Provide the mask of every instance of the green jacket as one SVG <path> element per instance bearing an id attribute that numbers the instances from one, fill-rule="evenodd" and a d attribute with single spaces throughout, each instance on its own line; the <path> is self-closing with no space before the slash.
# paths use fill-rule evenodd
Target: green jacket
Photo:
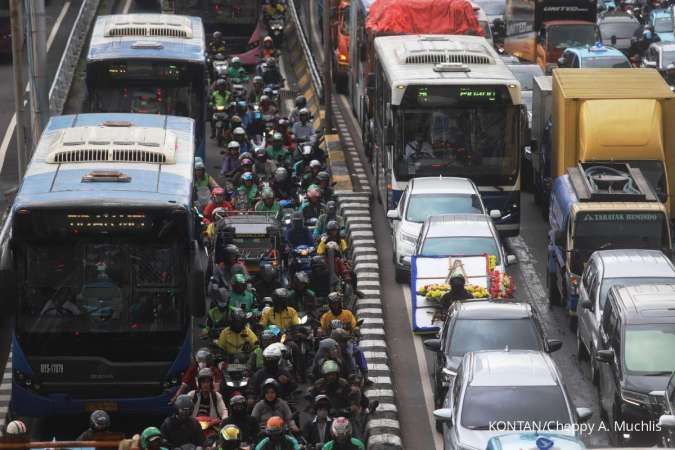
<path id="1" fill-rule="evenodd" d="M 360 440 L 355 438 L 351 438 L 351 443 L 353 448 L 359 450 L 365 450 L 365 446 L 364 445 Z M 333 450 L 335 446 L 335 441 L 328 441 L 322 448 L 322 450 Z"/>
<path id="2" fill-rule="evenodd" d="M 204 332 L 208 333 L 211 327 L 219 328 L 227 326 L 227 311 L 222 311 L 217 307 L 212 307 L 207 313 L 207 323 L 204 328 Z"/>
<path id="3" fill-rule="evenodd" d="M 264 438 L 255 448 L 255 450 L 285 450 L 289 449 L 296 450 L 300 450 L 301 448 L 299 444 L 295 438 L 288 435 L 283 435 L 284 442 L 276 446 L 271 443 L 269 437 Z"/>
<path id="4" fill-rule="evenodd" d="M 248 189 L 244 186 L 243 185 L 238 188 L 238 192 L 245 192 L 250 205 L 252 205 L 251 201 L 252 202 L 253 202 L 257 196 L 258 192 L 258 187 L 254 184 L 249 188 Z"/>
<path id="5" fill-rule="evenodd" d="M 250 312 L 253 308 L 256 301 L 255 295 L 253 293 L 250 289 L 246 289 L 243 293 L 239 293 L 234 291 L 234 290 L 230 292 L 229 299 L 229 303 L 231 308 L 238 308 L 244 305 L 243 310 L 246 312 Z"/>
<path id="6" fill-rule="evenodd" d="M 277 149 L 273 146 L 268 146 L 265 151 L 270 159 L 276 162 L 281 161 L 285 163 L 289 161 L 291 155 L 290 154 L 287 149 L 282 146 Z"/>
<path id="7" fill-rule="evenodd" d="M 231 79 L 236 79 L 238 78 L 243 79 L 247 78 L 247 73 L 246 71 L 242 66 L 236 67 L 234 65 L 230 65 L 227 70 L 227 77 Z"/>
<path id="8" fill-rule="evenodd" d="M 226 107 L 230 104 L 231 94 L 229 91 L 224 91 L 222 94 L 219 90 L 214 90 L 211 95 L 211 106 L 221 106 Z"/>

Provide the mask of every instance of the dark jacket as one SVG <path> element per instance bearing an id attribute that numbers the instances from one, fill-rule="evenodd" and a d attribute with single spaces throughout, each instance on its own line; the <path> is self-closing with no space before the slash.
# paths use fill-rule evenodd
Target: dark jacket
<path id="1" fill-rule="evenodd" d="M 329 417 L 326 422 L 325 427 L 325 432 L 323 440 L 320 439 L 319 427 L 319 423 L 315 416 L 314 419 L 306 423 L 302 431 L 302 436 L 304 437 L 308 444 L 314 445 L 319 444 L 324 444 L 332 439 L 331 432 L 330 432 L 333 420 Z"/>
<path id="2" fill-rule="evenodd" d="M 183 419 L 173 415 L 165 419 L 161 426 L 160 430 L 172 449 L 188 443 L 197 446 L 205 446 L 205 439 L 200 424 L 194 417 L 190 417 Z"/>
<path id="3" fill-rule="evenodd" d="M 232 414 L 226 419 L 222 423 L 223 426 L 231 424 L 237 426 L 241 432 L 241 441 L 243 442 L 252 444 L 258 441 L 260 430 L 257 420 L 248 414 L 237 414 L 239 415 Z"/>

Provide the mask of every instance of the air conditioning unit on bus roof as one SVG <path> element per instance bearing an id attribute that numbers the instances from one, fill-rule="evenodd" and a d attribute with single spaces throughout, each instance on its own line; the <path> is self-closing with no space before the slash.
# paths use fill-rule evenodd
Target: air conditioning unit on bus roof
<path id="1" fill-rule="evenodd" d="M 192 23 L 189 17 L 170 15 L 148 14 L 149 15 L 139 14 L 137 15 L 121 15 L 111 16 L 108 24 L 105 29 L 105 37 L 165 37 L 172 38 L 191 39 L 193 35 Z"/>
<path id="2" fill-rule="evenodd" d="M 176 158 L 177 137 L 174 133 L 160 129 L 129 126 L 112 125 L 98 127 L 94 126 L 69 128 L 60 131 L 60 135 L 52 142 L 46 162 L 55 164 L 68 163 L 81 163 L 104 162 L 168 164 L 175 164 Z"/>
<path id="3" fill-rule="evenodd" d="M 446 39 L 424 40 L 420 39 L 415 42 L 408 42 L 404 43 L 397 53 L 402 64 L 430 64 L 434 65 L 443 64 L 449 64 L 486 65 L 495 64 L 494 60 L 488 52 L 478 44 L 468 46 L 462 43 Z"/>

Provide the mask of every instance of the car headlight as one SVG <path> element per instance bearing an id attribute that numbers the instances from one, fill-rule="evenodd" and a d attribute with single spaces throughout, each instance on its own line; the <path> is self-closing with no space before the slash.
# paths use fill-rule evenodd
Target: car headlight
<path id="1" fill-rule="evenodd" d="M 621 397 L 624 402 L 638 406 L 647 406 L 651 403 L 649 395 L 629 390 L 623 389 L 621 391 Z"/>

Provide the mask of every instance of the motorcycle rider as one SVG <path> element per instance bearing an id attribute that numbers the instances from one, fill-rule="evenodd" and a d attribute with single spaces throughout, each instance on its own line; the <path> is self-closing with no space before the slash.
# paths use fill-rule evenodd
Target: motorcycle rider
<path id="1" fill-rule="evenodd" d="M 336 220 L 332 220 L 327 223 L 326 228 L 326 233 L 322 235 L 319 243 L 317 249 L 317 255 L 322 255 L 326 254 L 327 246 L 328 243 L 333 242 L 337 243 L 339 247 L 339 250 L 342 255 L 345 255 L 348 249 L 348 244 L 346 240 L 340 236 L 340 228 Z"/>
<path id="2" fill-rule="evenodd" d="M 268 35 L 263 40 L 261 52 L 261 58 L 266 59 L 272 57 L 276 57 L 278 52 L 274 47 L 274 43 L 272 37 Z"/>
<path id="3" fill-rule="evenodd" d="M 264 350 L 272 343 L 278 342 L 277 335 L 271 329 L 267 328 L 261 332 L 260 339 L 260 345 L 256 347 L 250 354 L 247 363 L 247 368 L 251 373 L 255 373 L 263 367 L 263 361 L 264 363 L 263 354 Z"/>
<path id="4" fill-rule="evenodd" d="M 275 58 L 271 57 L 266 59 L 266 70 L 262 73 L 263 81 L 266 86 L 273 85 L 281 85 L 284 80 L 277 66 Z"/>
<path id="5" fill-rule="evenodd" d="M 260 394 L 260 399 L 253 408 L 251 414 L 258 422 L 261 426 L 266 423 L 269 418 L 275 416 L 279 416 L 283 418 L 286 423 L 288 423 L 293 432 L 299 432 L 298 428 L 293 419 L 291 410 L 287 402 L 280 397 L 281 391 L 279 383 L 274 378 L 269 378 L 262 383 Z"/>
<path id="6" fill-rule="evenodd" d="M 188 394 L 178 396 L 174 404 L 176 413 L 166 418 L 160 427 L 162 436 L 166 439 L 171 448 L 179 447 L 185 444 L 191 444 L 195 446 L 205 446 L 205 438 L 199 423 L 192 415 L 194 409 L 194 405 L 192 399 Z"/>
<path id="7" fill-rule="evenodd" d="M 197 378 L 199 389 L 191 391 L 187 394 L 193 406 L 191 413 L 193 417 L 208 417 L 222 420 L 228 417 L 228 411 L 225 405 L 222 395 L 214 389 L 214 378 L 213 373 L 210 368 L 204 368 L 199 371 Z"/>
<path id="8" fill-rule="evenodd" d="M 263 367 L 254 373 L 249 383 L 248 393 L 250 401 L 255 401 L 255 396 L 259 394 L 265 380 L 272 379 L 276 380 L 279 384 L 279 395 L 287 399 L 295 390 L 297 386 L 290 372 L 281 365 L 282 353 L 279 347 L 275 345 L 270 345 L 263 350 Z"/>
<path id="9" fill-rule="evenodd" d="M 246 398 L 240 394 L 235 394 L 230 400 L 230 416 L 221 423 L 225 429 L 228 425 L 236 426 L 240 432 L 240 441 L 248 443 L 252 443 L 256 442 L 259 434 L 259 428 L 257 420 L 252 417 L 248 412 Z"/>
<path id="10" fill-rule="evenodd" d="M 325 205 L 321 201 L 321 194 L 320 190 L 316 187 L 310 187 L 307 191 L 306 197 L 299 209 L 303 216 L 305 220 L 313 218 L 317 218 L 325 212 Z"/>
<path id="11" fill-rule="evenodd" d="M 255 448 L 255 450 L 300 450 L 301 448 L 296 439 L 292 436 L 286 433 L 284 424 L 286 423 L 281 417 L 275 416 L 268 419 L 265 425 L 265 432 L 266 436 Z"/>
<path id="12" fill-rule="evenodd" d="M 110 431 L 111 421 L 108 413 L 102 410 L 96 410 L 90 415 L 89 422 L 89 428 L 80 434 L 76 441 L 87 441 L 104 440 L 109 436 L 114 435 Z"/>
<path id="13" fill-rule="evenodd" d="M 291 113 L 289 117 L 289 121 L 293 124 L 300 120 L 299 114 L 300 110 L 306 108 L 307 102 L 304 96 L 297 96 L 295 100 L 295 106 Z"/>
<path id="14" fill-rule="evenodd" d="M 266 148 L 261 146 L 255 149 L 254 155 L 255 155 L 253 171 L 261 179 L 269 181 L 273 176 L 277 168 L 276 162 L 270 159 L 267 154 Z"/>
<path id="15" fill-rule="evenodd" d="M 233 185 L 237 186 L 241 186 L 242 182 L 242 176 L 248 172 L 252 174 L 254 184 L 257 185 L 259 181 L 253 170 L 253 160 L 249 157 L 241 157 L 244 155 L 240 155 L 240 163 L 241 165 L 235 176 L 233 180 Z"/>
<path id="16" fill-rule="evenodd" d="M 310 389 L 310 394 L 314 396 L 321 394 L 326 395 L 330 400 L 331 406 L 338 411 L 345 409 L 348 405 L 348 396 L 351 391 L 351 387 L 346 379 L 340 377 L 340 368 L 337 362 L 333 360 L 326 360 L 322 363 L 321 370 L 322 378 L 317 380 Z"/>
<path id="17" fill-rule="evenodd" d="M 248 285 L 247 279 L 245 275 L 241 273 L 237 273 L 232 276 L 231 283 L 232 290 L 229 296 L 229 304 L 231 308 L 241 308 L 244 313 L 253 312 L 257 307 L 256 295 Z"/>
<path id="18" fill-rule="evenodd" d="M 247 200 L 245 205 L 238 204 L 237 206 L 239 210 L 246 209 L 251 209 L 255 203 L 258 197 L 258 186 L 254 182 L 254 178 L 252 172 L 245 172 L 241 177 L 241 185 L 237 189 L 240 198 Z"/>
<path id="19" fill-rule="evenodd" d="M 221 170 L 221 176 L 229 178 L 233 178 L 240 167 L 239 154 L 240 156 L 240 146 L 239 142 L 232 140 L 227 145 L 227 151 L 224 156 L 222 161 Z"/>
<path id="20" fill-rule="evenodd" d="M 232 133 L 233 139 L 239 143 L 240 155 L 246 152 L 250 152 L 253 150 L 250 141 L 249 141 L 245 131 L 243 127 L 236 127 Z"/>
<path id="21" fill-rule="evenodd" d="M 280 166 L 288 166 L 291 160 L 291 156 L 287 148 L 283 144 L 283 136 L 280 132 L 275 132 L 272 137 L 271 146 L 266 147 L 266 152 L 270 160 L 272 160 Z"/>
<path id="22" fill-rule="evenodd" d="M 209 202 L 204 209 L 203 214 L 209 221 L 213 220 L 212 213 L 217 208 L 222 208 L 228 211 L 232 211 L 234 209 L 231 203 L 225 199 L 225 191 L 222 187 L 218 187 L 211 190 L 212 198 Z"/>
<path id="23" fill-rule="evenodd" d="M 160 430 L 155 427 L 149 427 L 145 429 L 141 434 L 139 442 L 140 444 L 140 449 L 145 450 L 168 450 L 162 446 L 163 441 L 163 437 L 166 438 Z M 133 444 L 133 438 L 132 441 Z"/>
<path id="24" fill-rule="evenodd" d="M 345 225 L 344 218 L 337 214 L 337 203 L 333 200 L 326 202 L 326 208 L 325 213 L 321 214 L 318 219 L 313 234 L 316 240 L 317 239 L 326 232 L 326 227 L 329 221 L 335 221 L 338 225 L 341 231 L 344 229 Z"/>
<path id="25" fill-rule="evenodd" d="M 238 308 L 231 310 L 229 326 L 223 329 L 217 341 L 217 345 L 228 355 L 233 355 L 252 352 L 257 345 L 257 337 L 246 322 L 246 317 L 243 311 Z"/>
<path id="26" fill-rule="evenodd" d="M 322 374 L 322 367 L 324 362 L 330 360 L 335 361 L 340 368 L 343 364 L 343 363 L 339 345 L 333 338 L 323 338 L 319 343 L 318 348 L 313 361 L 311 369 L 311 373 L 314 380 L 320 379 Z M 339 371 L 343 373 L 343 370 Z"/>
<path id="27" fill-rule="evenodd" d="M 304 219 L 301 211 L 295 211 L 292 216 L 291 225 L 286 231 L 284 236 L 286 244 L 290 247 L 289 250 L 301 245 L 313 246 L 314 242 L 312 234 L 309 229 L 305 226 Z"/>
<path id="28" fill-rule="evenodd" d="M 316 184 L 318 180 L 317 175 L 322 171 L 322 165 L 320 161 L 314 159 L 309 162 L 308 169 L 310 170 L 306 170 L 302 176 L 302 180 L 301 185 L 303 189 L 307 190 L 310 185 Z"/>
<path id="29" fill-rule="evenodd" d="M 342 323 L 344 328 L 353 332 L 357 329 L 357 320 L 350 310 L 343 308 L 342 299 L 342 295 L 337 292 L 331 292 L 328 296 L 329 311 L 325 312 L 320 318 L 321 329 L 325 335 L 329 335 L 332 330 L 331 322 L 334 320 L 338 320 Z"/>
<path id="30" fill-rule="evenodd" d="M 348 419 L 344 417 L 339 417 L 334 420 L 331 428 L 331 432 L 333 436 L 333 440 L 328 442 L 323 448 L 322 450 L 365 450 L 365 446 L 363 442 L 356 438 L 352 437 L 352 428 Z"/>
<path id="31" fill-rule="evenodd" d="M 296 310 L 288 305 L 288 300 L 289 294 L 287 288 L 276 288 L 272 295 L 273 307 L 267 307 L 263 310 L 260 322 L 260 326 L 265 327 L 272 325 L 276 325 L 283 330 L 287 330 L 291 327 L 300 323 L 298 315 Z"/>
<path id="32" fill-rule="evenodd" d="M 220 187 L 214 178 L 208 175 L 205 165 L 202 160 L 197 160 L 194 165 L 194 185 L 195 189 L 206 188 L 210 190 Z"/>
<path id="33" fill-rule="evenodd" d="M 271 97 L 264 92 L 260 99 L 260 103 L 259 104 L 260 110 L 263 115 L 273 116 L 277 115 L 279 111 L 277 107 L 274 103 Z"/>
<path id="34" fill-rule="evenodd" d="M 238 84 L 248 81 L 248 75 L 245 68 L 242 66 L 240 58 L 237 56 L 233 56 L 231 60 L 227 70 L 227 76 L 233 83 Z"/>
<path id="35" fill-rule="evenodd" d="M 264 188 L 261 195 L 261 200 L 257 202 L 255 208 L 254 208 L 256 212 L 263 212 L 270 213 L 274 218 L 279 219 L 281 214 L 281 207 L 279 203 L 275 200 L 274 196 L 274 192 L 269 188 Z"/>
<path id="36" fill-rule="evenodd" d="M 261 267 L 257 275 L 255 285 L 256 294 L 261 298 L 268 297 L 272 297 L 275 290 L 280 286 L 279 275 L 277 269 L 271 264 L 266 264 Z"/>
<path id="37" fill-rule="evenodd" d="M 262 76 L 256 75 L 253 79 L 252 83 L 253 87 L 249 93 L 248 102 L 253 105 L 259 104 L 261 96 L 263 95 L 264 82 Z"/>
<path id="38" fill-rule="evenodd" d="M 286 168 L 278 166 L 271 181 L 271 186 L 277 199 L 282 200 L 287 200 L 295 198 L 296 188 L 289 176 Z"/>
<path id="39" fill-rule="evenodd" d="M 312 123 L 310 121 L 310 114 L 308 108 L 301 108 L 298 113 L 298 120 L 292 124 L 292 131 L 294 135 L 297 142 L 308 142 L 313 145 L 315 140 L 315 130 Z"/>
<path id="40" fill-rule="evenodd" d="M 236 425 L 230 424 L 225 426 L 221 429 L 219 433 L 219 437 L 217 443 L 215 447 L 216 450 L 242 450 L 241 443 L 242 434 L 239 428 Z"/>
<path id="41" fill-rule="evenodd" d="M 189 391 L 199 388 L 197 380 L 200 369 L 210 368 L 213 375 L 213 381 L 214 389 L 219 391 L 223 377 L 222 373 L 215 362 L 212 353 L 208 348 L 205 347 L 198 350 L 193 359 L 192 363 L 188 369 L 183 375 L 181 381 L 181 385 L 175 394 L 171 402 L 173 403 L 179 396 Z"/>
<path id="42" fill-rule="evenodd" d="M 221 53 L 225 54 L 227 51 L 223 37 L 223 33 L 219 31 L 215 31 L 212 35 L 212 39 L 208 46 L 208 50 L 209 54 L 214 55 Z"/>
<path id="43" fill-rule="evenodd" d="M 312 156 L 312 146 L 308 144 L 302 144 L 293 159 L 297 162 L 295 162 L 292 169 L 294 177 L 297 179 L 303 179 L 304 176 L 309 169 L 309 164 L 313 161 Z"/>
<path id="44" fill-rule="evenodd" d="M 275 131 L 281 133 L 284 139 L 284 144 L 291 152 L 296 149 L 294 138 L 292 134 L 289 129 L 290 125 L 288 119 L 284 117 L 280 117 L 276 123 Z"/>
<path id="45" fill-rule="evenodd" d="M 315 292 L 308 287 L 310 282 L 309 276 L 304 271 L 298 271 L 294 274 L 288 298 L 289 305 L 300 312 L 304 312 L 312 317 L 319 305 Z"/>
<path id="46" fill-rule="evenodd" d="M 321 192 L 321 201 L 325 203 L 325 202 L 332 201 L 336 198 L 334 191 L 330 184 L 330 176 L 327 171 L 321 170 L 316 176 L 316 182 Z"/>
<path id="47" fill-rule="evenodd" d="M 216 111 L 217 107 L 227 108 L 231 100 L 232 96 L 231 92 L 228 89 L 228 84 L 226 80 L 222 79 L 218 79 L 214 85 L 214 89 L 211 94 L 209 105 L 212 111 Z M 211 134 L 210 138 L 214 140 L 216 131 L 215 121 L 212 115 L 210 122 L 211 128 Z"/>
<path id="48" fill-rule="evenodd" d="M 331 407 L 330 401 L 326 395 L 319 394 L 314 399 L 314 407 L 315 415 L 313 419 L 305 424 L 303 428 L 302 435 L 306 440 L 308 445 L 314 446 L 314 448 L 321 449 L 325 443 L 331 439 L 330 431 L 333 420 L 329 415 Z"/>
<path id="49" fill-rule="evenodd" d="M 240 273 L 248 278 L 248 273 L 244 263 L 240 258 L 240 252 L 236 245 L 232 244 L 221 246 L 217 241 L 215 258 L 216 264 L 214 268 L 213 281 L 220 288 L 224 288 L 231 289 L 231 279 L 234 274 Z"/>

